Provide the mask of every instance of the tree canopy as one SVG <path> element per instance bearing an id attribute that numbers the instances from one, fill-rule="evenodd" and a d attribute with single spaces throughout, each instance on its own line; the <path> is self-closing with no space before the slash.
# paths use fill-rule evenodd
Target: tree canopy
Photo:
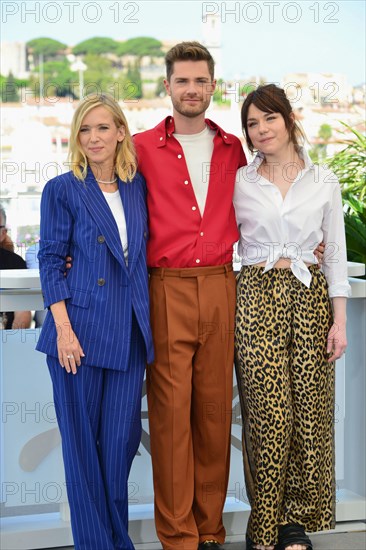
<path id="1" fill-rule="evenodd" d="M 1 78 L 1 98 L 2 102 L 19 102 L 19 94 L 17 86 L 16 81 L 11 71 L 6 79 Z"/>
<path id="2" fill-rule="evenodd" d="M 108 87 L 112 86 L 114 82 L 112 64 L 110 60 L 98 55 L 92 54 L 88 54 L 84 59 L 87 68 L 84 74 L 84 81 L 86 89 L 85 93 L 90 93 L 95 90 L 100 91 L 108 91 Z"/>
<path id="3" fill-rule="evenodd" d="M 157 81 L 156 85 L 155 94 L 158 97 L 162 97 L 166 96 L 167 93 L 166 90 L 164 83 L 165 78 L 164 76 L 160 76 Z"/>
<path id="4" fill-rule="evenodd" d="M 55 95 L 62 97 L 69 96 L 75 96 L 74 91 L 75 84 L 77 83 L 77 74 L 71 70 L 69 64 L 66 59 L 59 61 L 48 61 L 43 64 L 44 82 L 44 95 L 50 96 Z M 37 70 L 35 82 L 39 81 L 39 72 Z"/>
<path id="5" fill-rule="evenodd" d="M 162 48 L 162 43 L 158 40 L 154 38 L 150 37 L 135 37 L 137 38 L 132 38 L 118 45 L 117 52 L 119 56 L 128 55 L 134 55 L 138 57 L 148 56 L 155 57 L 162 57 L 164 53 L 161 48 Z"/>
<path id="6" fill-rule="evenodd" d="M 131 99 L 139 99 L 143 97 L 142 90 L 142 83 L 140 70 L 137 62 L 132 66 L 128 66 L 126 77 L 125 85 L 124 87 L 127 93 L 127 96 Z"/>
<path id="7" fill-rule="evenodd" d="M 83 41 L 76 45 L 72 50 L 75 55 L 86 54 L 90 54 L 97 55 L 105 53 L 112 53 L 116 52 L 120 44 L 111 38 L 107 37 L 95 37 Z"/>
<path id="8" fill-rule="evenodd" d="M 247 83 L 243 85 L 241 89 L 241 94 L 244 98 L 245 97 L 250 93 L 256 89 L 256 85 L 253 83 Z"/>
<path id="9" fill-rule="evenodd" d="M 45 58 L 46 57 L 51 57 L 63 52 L 67 48 L 66 44 L 64 44 L 56 40 L 50 38 L 44 37 L 40 37 L 27 42 L 27 47 L 32 50 L 33 53 L 37 55 L 43 54 Z"/>
<path id="10" fill-rule="evenodd" d="M 332 129 L 330 125 L 325 123 L 321 125 L 318 132 L 318 136 L 325 141 L 328 141 L 332 136 Z"/>

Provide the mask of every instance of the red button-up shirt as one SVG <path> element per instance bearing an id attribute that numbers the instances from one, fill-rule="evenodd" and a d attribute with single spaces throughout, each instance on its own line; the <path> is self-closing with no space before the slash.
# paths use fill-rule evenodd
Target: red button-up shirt
<path id="1" fill-rule="evenodd" d="M 200 213 L 181 145 L 174 137 L 174 121 L 172 117 L 168 117 L 154 128 L 134 136 L 138 156 L 139 168 L 146 180 L 150 233 L 147 248 L 148 267 L 158 267 L 179 268 L 221 265 L 232 261 L 233 245 L 238 239 L 238 233 L 232 201 L 236 173 L 239 167 L 246 165 L 246 158 L 239 139 L 233 135 L 224 132 L 218 125 L 207 119 L 206 124 L 215 131 L 213 152 L 210 166 L 202 166 L 203 177 L 209 178 L 208 192 L 203 217 Z"/>

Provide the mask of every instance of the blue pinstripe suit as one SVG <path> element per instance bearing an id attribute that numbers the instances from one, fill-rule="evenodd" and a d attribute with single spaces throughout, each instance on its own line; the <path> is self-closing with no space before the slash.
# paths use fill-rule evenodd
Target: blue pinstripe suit
<path id="1" fill-rule="evenodd" d="M 58 363 L 56 327 L 51 312 L 47 314 L 37 346 L 38 350 L 47 354 L 47 360 L 53 384 L 55 406 L 61 434 L 67 486 L 75 548 L 79 550 L 130 550 L 134 548 L 127 532 L 128 514 L 127 480 L 132 461 L 139 444 L 141 432 L 141 389 L 145 364 L 153 359 L 152 340 L 149 323 L 148 284 L 146 265 L 147 218 L 145 202 L 145 182 L 141 175 L 137 175 L 131 183 L 118 182 L 126 219 L 128 242 L 128 267 L 125 262 L 117 226 L 109 207 L 90 169 L 83 184 L 71 172 L 57 177 L 47 183 L 42 194 L 41 209 L 40 274 L 45 307 L 64 299 L 72 327 L 79 340 L 85 355 L 76 375 L 68 374 Z M 73 256 L 73 267 L 64 278 L 66 255 Z"/>

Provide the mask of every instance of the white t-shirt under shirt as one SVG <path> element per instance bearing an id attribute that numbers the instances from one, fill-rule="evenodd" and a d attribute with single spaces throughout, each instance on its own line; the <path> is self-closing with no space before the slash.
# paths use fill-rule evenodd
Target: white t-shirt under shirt
<path id="1" fill-rule="evenodd" d="M 183 150 L 189 174 L 199 209 L 202 217 L 204 211 L 208 190 L 210 171 L 210 166 L 213 150 L 213 140 L 216 133 L 206 126 L 200 133 L 194 134 L 178 134 L 174 133 L 174 137 L 178 140 Z"/>
<path id="2" fill-rule="evenodd" d="M 122 246 L 124 257 L 127 265 L 128 259 L 128 245 L 127 232 L 126 221 L 122 202 L 119 190 L 111 193 L 103 192 L 103 194 L 108 204 L 115 219 L 118 229 Z"/>

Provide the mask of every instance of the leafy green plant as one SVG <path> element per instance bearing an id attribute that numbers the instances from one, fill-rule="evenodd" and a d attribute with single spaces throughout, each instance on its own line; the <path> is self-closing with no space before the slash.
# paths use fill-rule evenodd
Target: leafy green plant
<path id="1" fill-rule="evenodd" d="M 242 97 L 246 98 L 247 95 L 256 89 L 257 86 L 253 83 L 247 83 L 243 85 L 240 91 Z"/>
<path id="2" fill-rule="evenodd" d="M 155 96 L 160 97 L 165 97 L 167 94 L 164 84 L 164 80 L 165 78 L 164 76 L 160 76 L 157 81 L 156 84 Z"/>
<path id="3" fill-rule="evenodd" d="M 216 87 L 213 96 L 213 100 L 216 104 L 221 105 L 228 105 L 229 103 L 228 99 L 226 97 L 226 85 L 223 80 L 222 78 L 221 78 L 217 80 L 217 82 Z"/>
<path id="4" fill-rule="evenodd" d="M 341 151 L 335 154 L 327 163 L 329 167 L 337 176 L 340 182 L 342 189 L 342 196 L 345 207 L 345 224 L 348 260 L 366 263 L 366 207 L 365 203 L 366 189 L 366 137 L 346 124 L 342 123 L 353 135 L 351 139 L 347 139 L 343 138 L 340 142 L 345 144 L 345 148 Z"/>
<path id="5" fill-rule="evenodd" d="M 347 256 L 349 261 L 360 262 L 366 264 L 366 208 L 362 202 L 353 197 L 353 198 L 347 200 L 346 204 L 351 207 L 349 211 L 345 213 L 345 224 L 347 247 Z"/>
<path id="6" fill-rule="evenodd" d="M 318 134 L 318 136 L 326 142 L 332 137 L 332 129 L 330 125 L 328 124 L 322 124 L 319 129 Z"/>

